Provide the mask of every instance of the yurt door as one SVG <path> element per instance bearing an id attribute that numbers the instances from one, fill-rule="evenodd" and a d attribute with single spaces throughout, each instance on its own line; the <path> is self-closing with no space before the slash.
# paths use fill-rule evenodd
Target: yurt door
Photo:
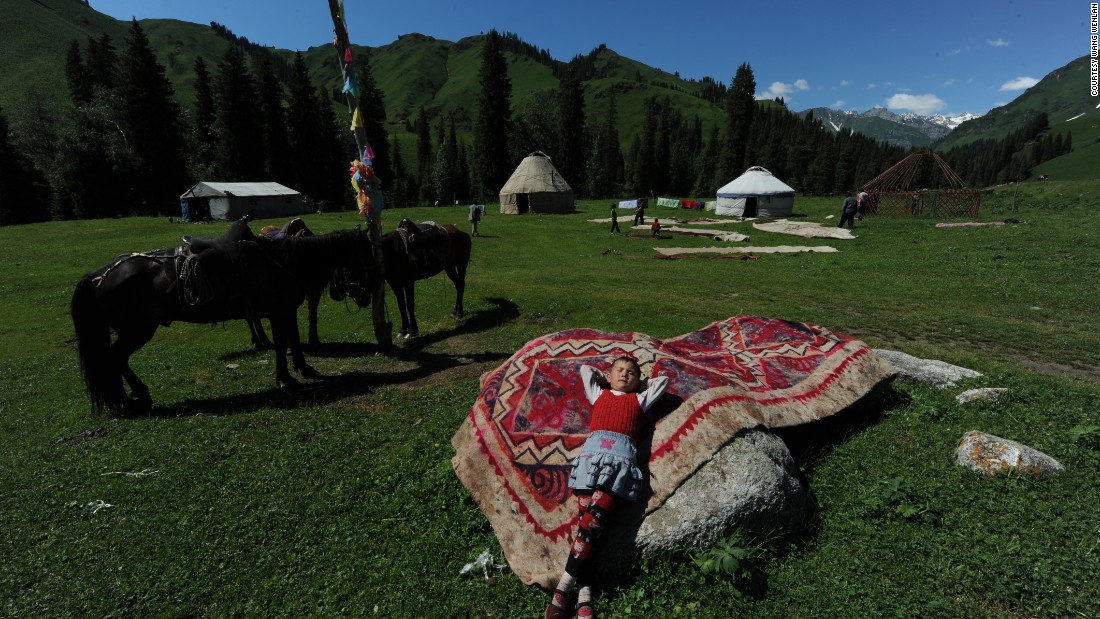
<path id="1" fill-rule="evenodd" d="M 757 197 L 747 197 L 743 214 L 743 217 L 756 217 L 758 210 Z"/>

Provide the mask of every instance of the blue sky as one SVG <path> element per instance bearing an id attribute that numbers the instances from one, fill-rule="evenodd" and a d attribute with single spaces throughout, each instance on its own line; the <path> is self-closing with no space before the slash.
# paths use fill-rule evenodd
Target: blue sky
<path id="1" fill-rule="evenodd" d="M 728 85 L 741 62 L 752 66 L 760 97 L 784 96 L 792 110 L 822 107 L 863 111 L 878 105 L 899 113 L 943 114 L 984 113 L 1011 100 L 1052 71 L 1089 52 L 1089 2 L 1081 0 L 975 0 L 903 2 L 742 2 L 738 0 L 605 1 L 533 3 L 520 0 L 367 1 L 345 0 L 352 42 L 375 47 L 393 42 L 400 35 L 415 32 L 450 41 L 496 29 L 507 31 L 565 61 L 603 44 L 623 55 L 689 79 L 709 76 Z M 333 35 L 326 0 L 90 0 L 93 8 L 119 19 L 172 18 L 203 24 L 216 21 L 256 43 L 295 50 L 329 43 Z"/>

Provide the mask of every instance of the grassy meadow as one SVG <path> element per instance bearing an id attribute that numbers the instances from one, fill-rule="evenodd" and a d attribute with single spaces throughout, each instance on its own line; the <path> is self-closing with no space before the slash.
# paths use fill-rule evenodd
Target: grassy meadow
<path id="1" fill-rule="evenodd" d="M 1100 304 L 1100 181 L 1051 182 L 999 188 L 984 197 L 981 220 L 1022 219 L 1018 225 L 937 229 L 933 220 L 872 219 L 857 223 L 854 240 L 804 239 L 753 230 L 748 222 L 721 227 L 751 235 L 747 245 L 832 245 L 839 253 L 757 254 L 758 259 L 657 259 L 653 246 L 713 246 L 711 239 L 670 235 L 654 242 L 647 231 L 617 236 L 588 219 L 607 217 L 607 202 L 582 202 L 573 216 L 502 216 L 489 207 L 468 274 L 465 320 L 449 317 L 455 290 L 442 275 L 417 284 L 421 335 L 394 358 L 378 355 L 369 313 L 324 298 L 319 318 L 322 347 L 307 356 L 325 377 L 291 393 L 275 389 L 272 352 L 252 352 L 244 323 L 165 326 L 131 361 L 152 391 L 154 412 L 141 418 L 91 415 L 80 377 L 67 304 L 78 277 L 123 253 L 174 246 L 182 234 L 220 235 L 228 224 L 190 225 L 150 217 L 0 227 L 0 607 L 0 617 L 540 617 L 549 596 L 504 571 L 489 581 L 458 574 L 486 548 L 502 561 L 492 530 L 451 470 L 451 438 L 479 393 L 478 379 L 536 336 L 572 327 L 641 331 L 660 338 L 680 335 L 732 315 L 754 314 L 822 324 L 886 348 L 973 368 L 985 375 L 949 390 L 895 381 L 880 409 L 857 427 L 815 434 L 796 454 L 813 502 L 806 528 L 794 537 L 770 540 L 730 539 L 752 558 L 733 573 L 707 573 L 699 567 L 700 553 L 691 550 L 644 562 L 598 598 L 597 609 L 606 617 L 1100 617 Z M 1022 442 L 1058 458 L 1066 471 L 1043 481 L 1012 475 L 986 479 L 954 465 L 954 448 L 971 428 Z M 387 228 L 401 216 L 467 225 L 464 206 L 389 211 Z M 797 198 L 799 219 L 835 223 L 842 198 Z M 959 405 L 954 395 L 979 385 L 1010 389 L 999 402 Z M 318 233 L 350 227 L 358 218 L 346 213 L 309 215 L 307 224 Z M 653 207 L 648 216 L 689 215 Z M 391 294 L 388 315 L 399 320 Z"/>

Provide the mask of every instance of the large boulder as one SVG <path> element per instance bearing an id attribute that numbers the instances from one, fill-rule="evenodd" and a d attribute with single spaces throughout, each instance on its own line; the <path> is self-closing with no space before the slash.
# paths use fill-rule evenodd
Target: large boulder
<path id="1" fill-rule="evenodd" d="M 626 572 L 630 563 L 640 557 L 652 556 L 685 548 L 705 549 L 735 528 L 760 533 L 795 530 L 802 524 L 806 502 L 806 491 L 798 476 L 798 469 L 784 441 L 768 431 L 752 430 L 740 435 L 720 450 L 658 508 L 642 518 L 636 525 L 625 530 L 617 529 L 601 548 L 600 560 L 596 562 L 599 577 L 610 582 Z M 625 507 L 622 520 L 636 521 L 642 510 L 640 504 Z"/>

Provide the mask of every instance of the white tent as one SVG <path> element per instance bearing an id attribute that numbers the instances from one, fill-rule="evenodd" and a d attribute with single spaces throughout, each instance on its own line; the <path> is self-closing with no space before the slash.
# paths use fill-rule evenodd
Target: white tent
<path id="1" fill-rule="evenodd" d="M 574 198 L 572 189 L 553 165 L 549 157 L 540 151 L 536 151 L 525 157 L 500 191 L 501 214 L 546 213 L 574 213 Z"/>
<path id="2" fill-rule="evenodd" d="M 719 189 L 717 193 L 716 215 L 747 217 L 780 217 L 792 215 L 795 190 L 777 178 L 764 168 L 759 166 L 753 166 L 746 170 L 743 174 Z"/>
<path id="3" fill-rule="evenodd" d="M 208 217 L 217 220 L 236 220 L 248 213 L 255 219 L 282 218 L 313 212 L 300 192 L 274 182 L 199 182 L 180 196 L 182 218 L 186 221 L 203 219 Z"/>

